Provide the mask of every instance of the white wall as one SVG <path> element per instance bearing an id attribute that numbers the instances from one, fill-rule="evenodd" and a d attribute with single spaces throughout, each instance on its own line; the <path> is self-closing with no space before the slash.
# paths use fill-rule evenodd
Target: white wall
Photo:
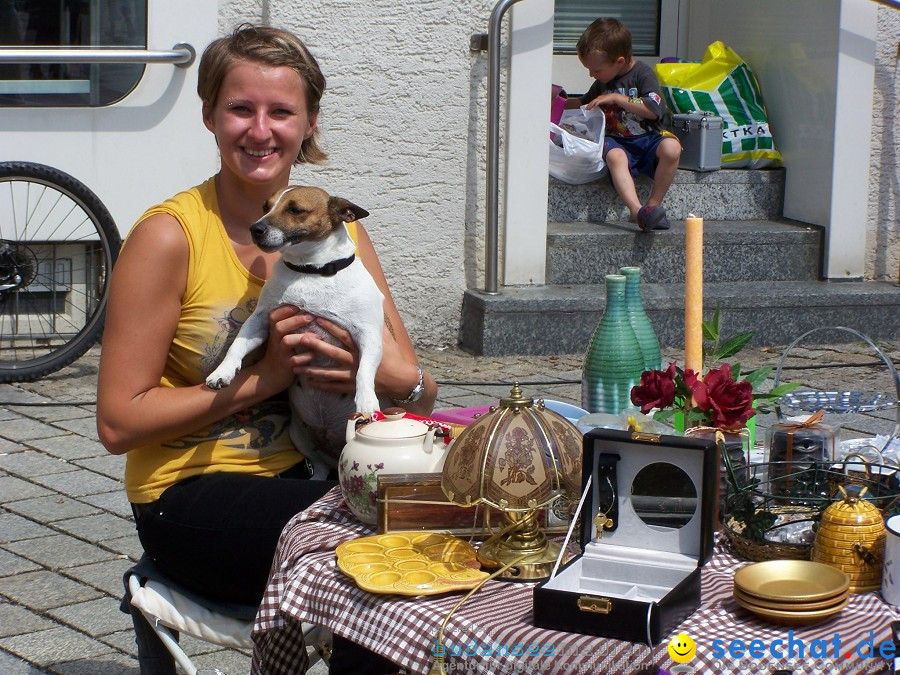
<path id="1" fill-rule="evenodd" d="M 720 39 L 740 54 L 750 65 L 759 81 L 768 111 L 775 144 L 784 157 L 786 172 L 784 216 L 827 227 L 826 277 L 836 279 L 864 277 L 866 241 L 859 233 L 876 230 L 868 221 L 867 203 L 870 131 L 874 68 L 876 4 L 867 0 L 759 0 L 750 7 L 741 0 L 692 0 L 689 13 L 688 58 L 700 58 L 707 44 Z"/>
<path id="2" fill-rule="evenodd" d="M 866 266 L 867 278 L 896 281 L 900 280 L 900 226 L 898 210 L 900 195 L 900 105 L 900 74 L 897 69 L 900 44 L 900 10 L 883 6 L 878 9 L 877 23 L 878 39 L 877 46 L 871 141 L 871 158 L 868 189 L 869 219 Z"/>

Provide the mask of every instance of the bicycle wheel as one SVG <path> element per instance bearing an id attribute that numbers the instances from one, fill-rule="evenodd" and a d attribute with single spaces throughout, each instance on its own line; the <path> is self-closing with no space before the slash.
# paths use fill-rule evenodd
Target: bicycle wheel
<path id="1" fill-rule="evenodd" d="M 110 274 L 121 245 L 121 239 L 113 219 L 99 198 L 82 183 L 65 172 L 41 164 L 17 162 L 0 162 L 0 382 L 30 381 L 60 369 L 76 360 L 98 340 L 102 331 Z"/>

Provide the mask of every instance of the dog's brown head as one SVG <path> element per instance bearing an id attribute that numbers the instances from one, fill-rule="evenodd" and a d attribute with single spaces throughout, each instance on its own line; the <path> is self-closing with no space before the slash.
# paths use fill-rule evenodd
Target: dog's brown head
<path id="1" fill-rule="evenodd" d="M 303 241 L 319 241 L 326 238 L 338 227 L 343 227 L 343 223 L 354 221 L 369 215 L 367 211 L 343 198 L 330 196 L 320 188 L 308 186 L 291 186 L 276 193 L 264 203 L 264 216 L 251 226 L 250 230 L 254 243 L 265 251 L 270 252 Z"/>

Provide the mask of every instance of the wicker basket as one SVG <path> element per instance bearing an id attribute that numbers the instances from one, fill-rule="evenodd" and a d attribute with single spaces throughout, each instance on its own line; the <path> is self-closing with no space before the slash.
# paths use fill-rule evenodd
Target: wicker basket
<path id="1" fill-rule="evenodd" d="M 722 519 L 724 533 L 739 556 L 754 561 L 781 559 L 809 559 L 813 543 L 789 543 L 769 540 L 770 531 L 793 521 L 808 520 L 814 532 L 825 509 L 840 496 L 840 488 L 857 491 L 867 487 L 866 498 L 886 517 L 900 508 L 900 472 L 897 468 L 866 463 L 864 471 L 854 471 L 849 463 L 794 463 L 777 462 L 751 465 L 737 470 L 729 467 L 729 482 Z"/>
<path id="2" fill-rule="evenodd" d="M 781 559 L 809 560 L 813 543 L 805 544 L 797 544 L 754 540 L 744 536 L 745 524 L 730 516 L 723 524 L 723 530 L 733 549 L 740 557 L 756 562 Z M 795 514 L 802 516 L 818 517 L 818 511 L 811 511 L 805 507 L 797 507 L 786 506 L 782 507 L 774 507 L 770 510 L 777 515 L 786 514 Z"/>

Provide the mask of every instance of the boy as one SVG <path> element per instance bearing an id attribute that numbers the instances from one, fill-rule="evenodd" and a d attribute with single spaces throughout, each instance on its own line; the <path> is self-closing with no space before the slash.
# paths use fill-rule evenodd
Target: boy
<path id="1" fill-rule="evenodd" d="M 600 106 L 605 113 L 606 125 L 603 153 L 614 187 L 642 231 L 669 230 L 670 223 L 661 204 L 678 168 L 681 146 L 676 137 L 661 135 L 661 120 L 666 111 L 657 79 L 649 66 L 632 58 L 632 36 L 626 26 L 616 19 L 597 19 L 583 33 L 576 46 L 579 59 L 595 80 L 585 96 L 569 98 L 566 108 L 577 108 L 584 105 L 588 110 Z M 635 188 L 634 177 L 643 173 L 654 181 L 647 205 L 642 206 Z"/>

